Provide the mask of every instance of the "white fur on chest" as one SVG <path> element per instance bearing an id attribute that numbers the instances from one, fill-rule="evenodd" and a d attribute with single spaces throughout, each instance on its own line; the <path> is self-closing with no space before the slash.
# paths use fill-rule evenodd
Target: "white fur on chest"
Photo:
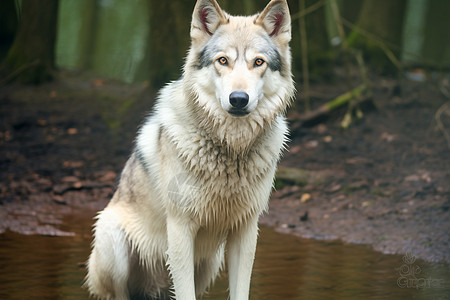
<path id="1" fill-rule="evenodd" d="M 251 216 L 257 215 L 266 210 L 272 184 L 273 174 L 276 167 L 277 155 L 268 152 L 262 145 L 260 151 L 252 150 L 248 153 L 243 155 L 232 155 L 228 153 L 223 153 L 224 149 L 202 144 L 200 139 L 198 151 L 182 154 L 182 160 L 193 183 L 186 192 L 188 203 L 186 210 L 190 211 L 204 225 L 212 223 L 216 226 L 221 224 L 227 227 L 233 226 Z"/>
<path id="2" fill-rule="evenodd" d="M 189 177 L 190 184 L 184 186 L 185 190 L 180 190 L 180 194 L 185 194 L 184 200 L 174 204 L 182 204 L 182 209 L 192 214 L 203 226 L 212 225 L 228 229 L 235 226 L 249 218 L 260 215 L 267 207 L 277 163 L 283 147 L 285 136 L 283 129 L 284 121 L 280 118 L 279 123 L 269 130 L 244 152 L 232 152 L 226 146 L 219 144 L 201 132 L 187 133 L 170 137 L 176 148 L 176 159 L 182 166 L 184 174 Z"/>

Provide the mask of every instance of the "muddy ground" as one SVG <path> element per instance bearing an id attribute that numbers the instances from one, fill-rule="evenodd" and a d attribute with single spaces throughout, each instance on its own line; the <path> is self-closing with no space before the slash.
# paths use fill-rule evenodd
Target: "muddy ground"
<path id="1" fill-rule="evenodd" d="M 340 127 L 345 108 L 309 127 L 300 126 L 294 119 L 290 146 L 281 163 L 281 170 L 301 177 L 300 181 L 279 180 L 271 201 L 269 213 L 261 218 L 261 222 L 283 232 L 319 239 L 340 239 L 345 242 L 368 244 L 385 253 L 411 253 L 425 260 L 450 262 L 450 148 L 444 132 L 450 135 L 450 105 L 437 80 L 424 83 L 402 82 L 399 89 L 398 80 L 372 75 L 375 108 L 370 104 L 364 107 L 364 118 L 345 130 Z M 84 74 L 62 73 L 55 82 L 37 86 L 23 86 L 15 84 L 0 87 L 0 233 L 8 230 L 25 234 L 72 235 L 71 229 L 60 225 L 67 214 L 92 214 L 106 205 L 114 190 L 116 179 L 131 150 L 136 130 L 146 113 L 150 111 L 154 95 L 147 91 L 145 84 L 130 86 Z M 337 81 L 333 83 L 312 83 L 313 108 L 346 91 L 344 83 Z"/>

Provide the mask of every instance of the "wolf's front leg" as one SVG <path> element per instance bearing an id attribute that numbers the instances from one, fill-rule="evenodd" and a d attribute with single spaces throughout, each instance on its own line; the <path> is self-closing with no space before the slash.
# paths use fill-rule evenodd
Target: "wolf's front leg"
<path id="1" fill-rule="evenodd" d="M 229 278 L 230 300 L 246 300 L 249 296 L 250 282 L 258 235 L 258 218 L 256 217 L 243 223 L 241 227 L 236 229 L 230 233 L 227 243 L 228 251 L 228 266 Z"/>
<path id="2" fill-rule="evenodd" d="M 85 285 L 93 296 L 102 299 L 117 299 L 124 300 L 129 299 L 129 292 L 127 286 L 130 270 L 129 266 L 130 256 L 130 245 L 125 233 L 121 228 L 117 211 L 117 207 L 109 206 L 99 214 L 98 219 L 95 225 L 95 230 L 93 248 L 88 263 L 88 272 Z"/>
<path id="3" fill-rule="evenodd" d="M 168 258 L 167 264 L 172 277 L 174 288 L 175 299 L 180 300 L 195 300 L 196 298 L 195 292 L 194 271 L 194 249 L 195 237 L 198 231 L 198 226 L 189 218 L 178 216 L 168 216 L 167 222 L 168 248 L 167 252 Z"/>

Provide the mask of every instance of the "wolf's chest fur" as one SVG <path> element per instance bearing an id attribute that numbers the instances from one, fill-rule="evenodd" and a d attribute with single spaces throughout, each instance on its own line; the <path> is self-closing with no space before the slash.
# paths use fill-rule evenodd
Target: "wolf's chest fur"
<path id="1" fill-rule="evenodd" d="M 203 132 L 199 130 L 191 134 L 186 130 L 183 135 L 171 136 L 165 133 L 161 138 L 174 145 L 173 152 L 166 155 L 175 155 L 182 165 L 187 178 L 180 179 L 189 183 L 180 187 L 179 193 L 184 195 L 183 199 L 179 199 L 175 205 L 181 205 L 204 225 L 212 223 L 216 226 L 220 224 L 226 227 L 233 227 L 251 216 L 258 215 L 267 209 L 268 198 L 272 185 L 272 180 L 281 151 L 280 144 L 269 138 L 274 132 L 268 131 L 255 141 L 252 146 L 244 151 L 238 152 L 231 150 L 222 143 L 215 140 Z M 276 126 L 274 130 L 276 132 L 278 128 Z M 284 132 L 280 135 L 284 136 Z"/>

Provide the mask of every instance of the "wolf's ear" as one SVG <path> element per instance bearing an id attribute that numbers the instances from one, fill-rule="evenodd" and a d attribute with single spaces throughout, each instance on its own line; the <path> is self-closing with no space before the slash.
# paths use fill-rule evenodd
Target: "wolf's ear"
<path id="1" fill-rule="evenodd" d="M 224 13 L 218 4 L 215 0 L 198 0 L 194 8 L 192 19 L 191 30 L 190 34 L 193 41 L 200 41 L 204 39 L 209 39 L 209 38 L 221 24 L 226 24 L 228 20 Z"/>
<path id="2" fill-rule="evenodd" d="M 291 36 L 291 22 L 289 10 L 288 5 L 286 0 L 271 0 L 267 5 L 263 11 L 257 16 L 255 20 L 255 24 L 260 25 L 265 29 L 271 38 L 276 39 L 282 44 L 290 42 Z"/>

